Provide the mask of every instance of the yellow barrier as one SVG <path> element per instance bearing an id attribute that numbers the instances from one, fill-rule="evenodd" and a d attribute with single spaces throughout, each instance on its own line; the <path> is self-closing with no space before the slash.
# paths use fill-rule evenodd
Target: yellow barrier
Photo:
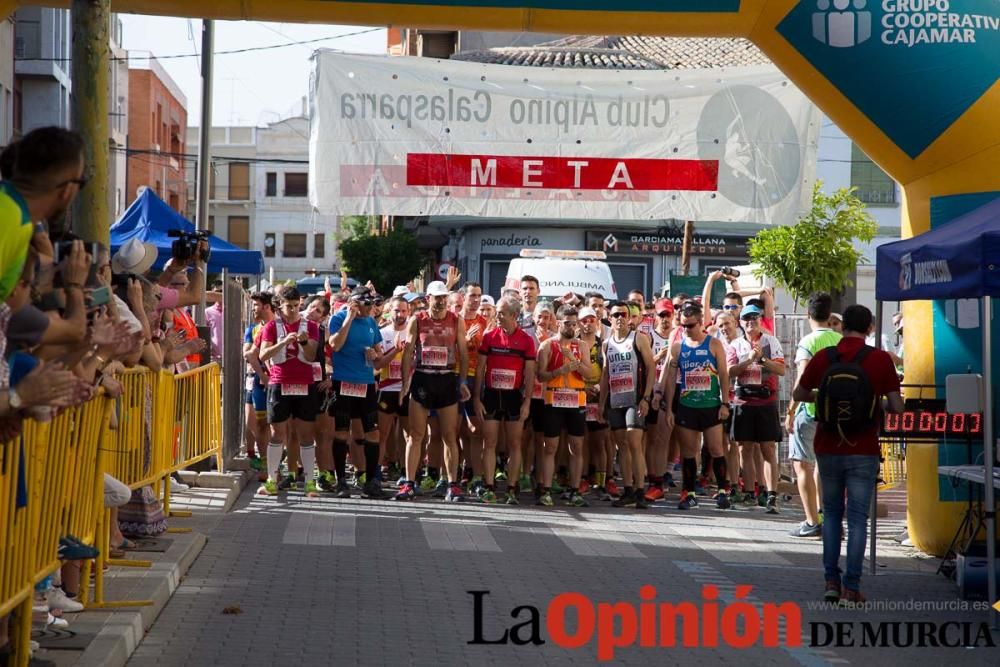
<path id="1" fill-rule="evenodd" d="M 906 468 L 904 442 L 899 439 L 882 438 L 880 442 L 883 460 L 881 470 L 881 476 L 884 484 L 889 486 L 906 482 Z"/>
<path id="2" fill-rule="evenodd" d="M 134 490 L 150 485 L 164 485 L 164 514 L 169 512 L 169 474 L 214 455 L 221 456 L 221 418 L 219 366 L 212 364 L 177 376 L 135 369 L 122 374 L 123 395 L 115 400 L 100 396 L 83 405 L 65 411 L 48 423 L 25 420 L 21 438 L 0 444 L 0 620 L 16 611 L 10 637 L 15 665 L 27 665 L 31 625 L 33 587 L 61 566 L 57 556 L 60 537 L 71 535 L 88 544 L 96 544 L 100 553 L 95 571 L 94 599 L 87 607 L 110 607 L 152 604 L 148 601 L 105 602 L 103 598 L 103 566 L 108 548 L 109 511 L 104 509 L 103 479 L 105 470 Z M 80 600 L 88 601 L 89 561 L 82 572 Z M 18 504 L 19 471 L 23 466 L 23 505 Z M 149 565 L 149 561 L 106 561 L 133 566 Z M 117 430 L 110 429 L 109 422 L 113 407 L 117 418 Z"/>

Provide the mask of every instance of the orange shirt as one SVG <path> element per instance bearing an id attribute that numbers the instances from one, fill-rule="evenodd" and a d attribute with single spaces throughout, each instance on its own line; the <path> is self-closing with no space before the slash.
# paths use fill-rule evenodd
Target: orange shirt
<path id="1" fill-rule="evenodd" d="M 467 333 L 475 325 L 479 324 L 479 331 L 468 343 L 468 355 L 469 359 L 468 370 L 468 376 L 473 377 L 476 375 L 478 360 L 479 349 L 486 331 L 487 325 L 487 320 L 478 314 L 471 319 L 467 319 L 463 318 Z"/>
<path id="2" fill-rule="evenodd" d="M 175 328 L 184 332 L 186 340 L 192 340 L 198 337 L 197 327 L 189 314 L 179 307 L 173 311 L 173 319 Z M 201 363 L 201 353 L 195 353 L 186 357 L 186 360 L 196 366 Z"/>

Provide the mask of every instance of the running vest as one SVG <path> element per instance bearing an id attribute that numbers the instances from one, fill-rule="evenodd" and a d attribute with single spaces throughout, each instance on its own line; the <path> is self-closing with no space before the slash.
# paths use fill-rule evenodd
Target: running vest
<path id="1" fill-rule="evenodd" d="M 650 334 L 652 342 L 652 353 L 655 359 L 656 355 L 660 353 L 663 349 L 669 347 L 670 343 L 670 337 L 663 337 L 654 329 Z M 666 362 L 666 357 L 656 363 L 656 377 L 659 378 L 662 370 Z"/>
<path id="2" fill-rule="evenodd" d="M 537 372 L 532 393 L 532 400 L 544 400 L 544 384 L 537 379 Z M 536 343 L 536 350 L 540 348 L 542 343 L 552 335 L 545 331 L 536 329 L 532 332 L 528 332 L 535 337 Z M 537 336 L 538 332 L 542 334 L 542 336 Z"/>
<path id="3" fill-rule="evenodd" d="M 428 311 L 423 311 L 417 315 L 417 321 L 418 327 L 416 344 L 416 370 L 427 373 L 436 374 L 455 373 L 455 348 L 457 337 L 457 316 L 450 311 L 446 312 L 445 317 L 439 320 L 433 319 Z"/>
<path id="4" fill-rule="evenodd" d="M 394 392 L 402 391 L 402 363 L 403 349 L 401 349 L 393 356 L 388 365 L 379 370 L 378 388 L 383 391 Z M 397 337 L 405 341 L 406 335 L 406 329 L 396 332 L 392 323 L 381 329 L 383 340 L 383 352 L 394 346 Z M 392 338 L 392 343 L 385 339 L 387 334 Z"/>
<path id="5" fill-rule="evenodd" d="M 678 369 L 681 374 L 679 403 L 683 406 L 693 408 L 711 408 L 721 406 L 720 386 L 716 360 L 711 350 L 711 337 L 707 336 L 700 344 L 694 347 L 690 346 L 687 337 L 682 338 Z"/>
<path id="6" fill-rule="evenodd" d="M 586 384 L 584 379 L 575 371 L 566 375 L 559 375 L 546 383 L 544 398 L 546 404 L 559 408 L 575 408 L 586 407 L 586 396 L 584 391 Z M 561 339 L 551 344 L 547 371 L 552 372 L 561 367 L 564 362 L 564 351 L 559 343 Z M 579 340 L 572 340 L 569 344 L 569 350 L 576 360 L 582 360 Z"/>
<path id="7" fill-rule="evenodd" d="M 607 340 L 606 362 L 609 372 L 610 408 L 629 408 L 637 406 L 641 390 L 640 385 L 640 363 L 639 354 L 635 344 L 636 332 L 632 331 L 623 341 L 617 342 L 613 333 Z"/>
<path id="8" fill-rule="evenodd" d="M 287 359 L 287 346 L 281 346 L 277 352 L 273 355 L 269 361 L 274 364 L 283 364 Z M 280 342 L 287 334 L 284 321 L 279 317 L 274 319 L 276 326 L 276 333 L 277 341 Z M 313 360 L 306 358 L 303 344 L 296 342 L 298 352 L 297 358 L 307 364 L 311 364 Z M 305 318 L 299 318 L 297 333 L 299 334 L 304 333 L 308 334 L 308 320 Z"/>

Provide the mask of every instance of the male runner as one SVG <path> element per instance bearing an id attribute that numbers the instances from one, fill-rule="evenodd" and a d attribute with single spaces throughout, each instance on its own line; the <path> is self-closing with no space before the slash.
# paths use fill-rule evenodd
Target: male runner
<path id="1" fill-rule="evenodd" d="M 608 479 L 607 470 L 613 471 L 615 452 L 610 436 L 607 423 L 599 419 L 600 412 L 599 403 L 600 386 L 599 381 L 604 363 L 602 340 L 597 334 L 604 329 L 598 315 L 592 308 L 584 308 L 579 311 L 579 339 L 590 348 L 591 372 L 586 380 L 587 410 L 586 420 L 587 432 L 585 451 L 590 459 L 588 474 L 595 487 L 595 491 L 602 500 L 610 500 L 612 495 L 617 496 L 618 492 L 613 481 Z"/>
<path id="2" fill-rule="evenodd" d="M 419 467 L 422 439 L 426 431 L 429 411 L 434 410 L 439 421 L 444 445 L 444 458 L 449 487 L 444 499 L 455 502 L 462 501 L 463 494 L 458 477 L 459 455 L 457 441 L 458 417 L 458 400 L 469 401 L 470 389 L 458 379 L 467 375 L 468 361 L 465 326 L 461 318 L 447 310 L 448 289 L 443 282 L 435 281 L 426 287 L 431 310 L 422 312 L 410 320 L 402 363 L 402 388 L 399 401 L 404 402 L 409 395 L 409 416 L 410 436 L 407 441 L 406 483 L 413 484 Z M 454 373 L 457 360 L 458 374 Z"/>
<path id="3" fill-rule="evenodd" d="M 624 495 L 613 503 L 616 507 L 634 506 L 638 509 L 647 509 L 649 505 L 645 498 L 642 486 L 646 473 L 645 456 L 642 446 L 645 418 L 651 409 L 651 402 L 655 381 L 655 366 L 648 336 L 630 330 L 630 304 L 618 301 L 611 307 L 612 333 L 603 343 L 605 363 L 601 380 L 600 411 L 602 416 L 608 406 L 607 417 L 613 439 L 618 447 L 624 486 Z"/>
<path id="4" fill-rule="evenodd" d="M 299 310 L 300 294 L 294 286 L 284 286 L 278 292 L 280 311 L 279 316 L 264 326 L 260 334 L 261 346 L 259 358 L 263 362 L 270 361 L 267 416 L 271 429 L 271 439 L 268 446 L 266 463 L 268 478 L 258 492 L 270 495 L 278 494 L 277 477 L 283 448 L 289 440 L 288 420 L 292 418 L 299 420 L 299 442 L 314 441 L 313 425 L 319 408 L 319 397 L 312 364 L 319 344 L 319 330 L 315 323 L 301 317 Z M 303 468 L 311 471 L 315 465 L 315 449 L 300 454 Z"/>
<path id="5" fill-rule="evenodd" d="M 385 452 L 398 421 L 404 433 L 408 432 L 408 402 L 401 402 L 398 397 L 402 387 L 402 356 L 406 340 L 406 326 L 409 315 L 409 305 L 401 295 L 391 298 L 390 307 L 391 322 L 381 329 L 382 341 L 382 356 L 374 365 L 379 371 L 378 391 L 378 423 L 380 450 Z M 390 461 L 397 461 L 401 458 L 390 455 Z"/>
<path id="6" fill-rule="evenodd" d="M 467 466 L 471 467 L 470 492 L 477 496 L 483 483 L 482 456 L 483 441 L 482 430 L 482 422 L 470 403 L 460 402 L 460 427 L 459 440 L 463 456 Z M 478 362 L 478 351 L 487 327 L 487 321 L 478 313 L 482 296 L 482 287 L 477 282 L 468 282 L 464 287 L 464 300 L 461 314 L 466 330 L 466 342 L 469 361 L 468 374 L 464 379 L 472 394 Z"/>
<path id="7" fill-rule="evenodd" d="M 590 347 L 577 338 L 577 310 L 570 306 L 563 306 L 558 310 L 559 335 L 548 338 L 538 350 L 538 377 L 545 385 L 543 419 L 544 442 L 539 473 L 541 492 L 538 504 L 553 507 L 552 486 L 556 456 L 562 433 L 567 433 L 569 451 L 569 483 L 571 491 L 569 504 L 580 507 L 589 505 L 579 491 L 584 459 L 583 447 L 586 430 L 586 380 L 591 376 Z"/>
<path id="8" fill-rule="evenodd" d="M 701 307 L 697 303 L 689 302 L 684 304 L 681 314 L 681 325 L 686 332 L 681 342 L 673 345 L 659 382 L 664 389 L 664 402 L 670 406 L 676 389 L 680 391 L 676 420 L 681 447 L 683 487 L 678 508 L 685 510 L 696 507 L 695 486 L 698 469 L 697 460 L 700 435 L 712 457 L 713 468 L 719 488 L 716 505 L 722 510 L 730 507 L 728 481 L 722 441 L 722 423 L 729 414 L 728 393 L 729 380 L 725 349 L 718 339 L 708 336 L 704 329 Z M 674 413 L 668 412 L 667 424 L 671 426 L 675 423 Z M 679 368 L 680 382 L 674 383 Z"/>
<path id="9" fill-rule="evenodd" d="M 538 303 L 538 298 L 540 291 L 538 279 L 530 275 L 521 276 L 520 285 L 520 290 L 522 311 L 520 315 L 519 325 L 523 330 L 530 335 L 534 335 L 535 321 L 535 309 Z"/>
<path id="10" fill-rule="evenodd" d="M 486 333 L 480 345 L 477 371 L 472 399 L 474 410 L 482 421 L 484 441 L 482 457 L 485 489 L 479 498 L 488 504 L 497 501 L 493 484 L 497 444 L 501 422 L 505 423 L 506 439 L 509 450 L 508 468 L 511 472 L 511 480 L 508 484 L 506 504 L 519 505 L 517 472 L 522 463 L 521 441 L 523 427 L 531 408 L 531 390 L 534 385 L 536 348 L 534 339 L 518 326 L 519 302 L 506 296 L 497 305 L 497 327 Z"/>
<path id="11" fill-rule="evenodd" d="M 270 376 L 259 360 L 258 336 L 264 326 L 274 318 L 271 295 L 263 293 L 254 293 L 251 298 L 253 323 L 248 326 L 244 335 L 243 355 L 247 365 L 246 392 L 246 421 L 245 432 L 246 454 L 252 469 L 258 473 L 264 473 L 264 465 L 261 457 L 269 439 L 266 413 L 267 405 L 267 396 L 266 387 Z"/>
<path id="12" fill-rule="evenodd" d="M 665 406 L 659 404 L 662 393 L 659 389 L 654 392 L 655 396 L 653 408 L 646 420 L 648 429 L 646 434 L 648 439 L 646 453 L 650 484 L 645 494 L 646 501 L 654 502 L 664 497 L 664 477 L 671 477 L 667 462 L 671 430 L 667 428 L 666 416 L 661 419 L 659 413 Z M 659 378 L 666 364 L 666 359 L 670 350 L 670 339 L 673 328 L 673 304 L 669 299 L 663 298 L 655 301 L 656 326 L 650 333 L 656 377 Z"/>

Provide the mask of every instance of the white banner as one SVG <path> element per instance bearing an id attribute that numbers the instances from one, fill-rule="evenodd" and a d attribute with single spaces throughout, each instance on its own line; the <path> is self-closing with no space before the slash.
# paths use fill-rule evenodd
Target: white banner
<path id="1" fill-rule="evenodd" d="M 820 115 L 813 105 L 774 67 L 751 67 L 735 70 L 620 71 L 514 67 L 410 57 L 354 56 L 319 50 L 314 57 L 310 154 L 310 197 L 321 213 L 427 216 L 434 215 L 617 220 L 669 219 L 777 224 L 791 224 L 810 206 Z"/>

